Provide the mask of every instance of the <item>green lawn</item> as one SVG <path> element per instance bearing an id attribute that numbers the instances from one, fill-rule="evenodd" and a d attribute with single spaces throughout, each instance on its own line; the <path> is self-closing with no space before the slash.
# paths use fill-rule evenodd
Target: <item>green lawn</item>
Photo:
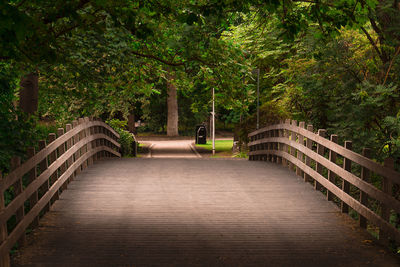
<path id="1" fill-rule="evenodd" d="M 232 152 L 233 140 L 215 140 L 215 147 L 216 153 L 221 152 Z M 196 144 L 197 147 L 202 147 L 211 151 L 212 149 L 212 140 L 208 140 L 207 143 L 208 144 Z"/>

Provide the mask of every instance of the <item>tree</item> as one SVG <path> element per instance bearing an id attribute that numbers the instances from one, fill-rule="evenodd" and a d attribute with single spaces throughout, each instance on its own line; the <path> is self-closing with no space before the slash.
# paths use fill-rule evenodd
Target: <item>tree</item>
<path id="1" fill-rule="evenodd" d="M 179 135 L 178 128 L 178 122 L 179 118 L 178 113 L 178 106 L 177 89 L 175 85 L 174 84 L 173 77 L 171 74 L 167 74 L 167 82 L 166 80 L 167 88 L 167 110 L 168 114 L 167 119 L 167 135 L 170 136 L 177 136 Z"/>

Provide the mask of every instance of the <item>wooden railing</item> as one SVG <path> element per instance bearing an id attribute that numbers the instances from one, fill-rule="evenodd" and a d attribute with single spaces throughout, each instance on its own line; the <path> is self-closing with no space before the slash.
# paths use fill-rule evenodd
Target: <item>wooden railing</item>
<path id="1" fill-rule="evenodd" d="M 67 125 L 65 130 L 59 127 L 57 134 L 49 134 L 48 141 L 40 141 L 38 146 L 40 151 L 36 153 L 35 148 L 29 148 L 25 162 L 21 163 L 21 158 L 15 156 L 11 161 L 11 170 L 3 179 L 0 174 L 0 266 L 10 266 L 9 252 L 16 243 L 23 245 L 26 241 L 25 234 L 28 228 L 33 228 L 38 225 L 39 218 L 43 215 L 58 198 L 60 193 L 66 189 L 68 183 L 80 172 L 96 161 L 106 157 L 120 157 L 118 140 L 120 135 L 104 122 L 86 118 L 82 118 Z M 6 201 L 4 197 L 6 192 L 11 198 Z"/>
<path id="2" fill-rule="evenodd" d="M 281 164 L 294 171 L 306 181 L 313 182 L 315 189 L 325 192 L 328 200 L 336 200 L 340 205 L 341 213 L 349 213 L 349 207 L 358 213 L 359 225 L 364 228 L 371 226 L 378 229 L 379 238 L 386 242 L 393 241 L 400 242 L 400 232 L 394 223 L 389 222 L 390 217 L 397 217 L 400 212 L 400 200 L 394 194 L 395 188 L 399 189 L 400 181 L 400 173 L 394 170 L 394 163 L 393 159 L 387 159 L 383 165 L 369 159 L 369 149 L 362 149 L 362 155 L 352 151 L 352 141 L 345 141 L 344 146 L 338 145 L 338 135 L 331 135 L 329 140 L 325 138 L 326 131 L 321 129 L 314 133 L 312 124 L 305 127 L 305 122 L 300 122 L 298 126 L 296 121 L 285 120 L 275 125 L 271 125 L 255 131 L 249 134 L 249 160 L 265 160 Z M 374 178 L 374 185 L 370 180 Z M 381 184 L 376 185 L 377 181 Z"/>

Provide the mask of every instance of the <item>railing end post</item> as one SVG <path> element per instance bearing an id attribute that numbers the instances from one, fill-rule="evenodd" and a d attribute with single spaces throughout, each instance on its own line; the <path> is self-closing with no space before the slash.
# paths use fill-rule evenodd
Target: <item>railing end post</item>
<path id="1" fill-rule="evenodd" d="M 319 129 L 318 131 L 318 135 L 322 137 L 325 137 L 326 135 L 326 131 L 327 133 L 326 129 Z"/>
<path id="2" fill-rule="evenodd" d="M 62 136 L 65 132 L 64 128 L 58 128 L 57 131 L 57 135 L 58 137 Z"/>
<path id="3" fill-rule="evenodd" d="M 48 138 L 49 144 L 55 140 L 56 138 L 56 134 L 54 133 L 49 133 Z"/>

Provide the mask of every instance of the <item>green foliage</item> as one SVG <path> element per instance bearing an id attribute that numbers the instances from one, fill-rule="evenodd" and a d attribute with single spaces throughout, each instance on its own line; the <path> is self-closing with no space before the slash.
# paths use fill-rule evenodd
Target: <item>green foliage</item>
<path id="1" fill-rule="evenodd" d="M 49 134 L 52 133 L 56 133 L 58 128 L 60 127 L 64 127 L 64 125 L 58 124 L 53 124 L 55 123 L 50 124 L 45 122 L 41 122 L 39 120 L 36 124 L 35 128 L 36 140 L 45 140 L 47 139 Z"/>
<path id="2" fill-rule="evenodd" d="M 110 125 L 120 136 L 120 138 L 118 141 L 121 145 L 121 154 L 124 156 L 132 156 L 132 145 L 134 141 L 134 139 L 133 134 L 126 130 L 127 125 L 127 121 L 122 121 L 117 119 L 113 119 L 105 122 Z"/>
<path id="3" fill-rule="evenodd" d="M 173 83 L 178 89 L 180 132 L 192 133 L 195 124 L 208 121 L 211 107 L 211 90 L 215 87 L 217 117 L 226 124 L 236 123 L 235 135 L 243 142 L 247 142 L 247 134 L 256 128 L 256 81 L 253 69 L 260 69 L 260 126 L 286 118 L 312 123 L 315 128 L 326 128 L 329 133 L 337 133 L 341 140 L 353 140 L 355 150 L 359 152 L 364 147 L 372 148 L 374 160 L 381 161 L 388 157 L 395 157 L 398 166 L 400 153 L 400 12 L 397 0 L 323 0 L 315 1 L 277 0 L 263 1 L 259 0 L 181 1 L 163 0 L 159 1 L 103 0 L 92 1 L 58 0 L 24 1 L 9 0 L 0 3 L 0 169 L 7 173 L 10 157 L 16 155 L 23 156 L 25 149 L 55 130 L 56 125 L 84 116 L 96 116 L 104 119 L 117 118 L 108 121 L 120 135 L 123 155 L 131 155 L 132 136 L 126 129 L 126 118 L 131 114 L 145 121 L 147 130 L 164 134 L 166 123 L 166 83 Z M 40 85 L 38 119 L 22 114 L 18 108 L 18 78 L 33 71 L 39 74 Z M 372 177 L 373 183 L 379 183 L 380 179 Z M 6 194 L 6 201 L 13 197 Z M 45 125 L 41 121 L 52 122 Z"/>
<path id="4" fill-rule="evenodd" d="M 8 63 L 0 63 L 0 171 L 8 173 L 10 160 L 12 156 L 24 156 L 24 153 L 27 147 L 33 145 L 35 140 L 35 132 L 31 130 L 34 126 L 34 118 L 29 118 L 14 106 L 15 96 L 14 97 L 15 85 L 12 80 L 10 82 L 10 76 L 15 78 L 15 73 Z"/>
<path id="5" fill-rule="evenodd" d="M 11 89 L 4 92 L 5 125 L 20 120 L 12 125 L 21 132 L 20 140 L 30 138 L 28 129 L 33 127 L 32 123 L 25 122 L 11 103 L 19 101 L 16 91 L 19 76 L 34 70 L 40 74 L 39 118 L 64 123 L 80 116 L 95 116 L 107 119 L 116 117 L 125 121 L 130 113 L 147 122 L 146 127 L 155 132 L 165 132 L 166 118 L 166 81 L 174 83 L 178 89 L 180 132 L 190 132 L 195 124 L 208 121 L 212 87 L 216 92 L 216 103 L 219 119 L 227 123 L 239 123 L 243 131 L 238 134 L 244 138 L 247 132 L 255 127 L 256 98 L 254 69 L 260 69 L 260 101 L 264 109 L 261 124 L 285 117 L 311 122 L 317 128 L 325 128 L 355 142 L 359 147 L 368 146 L 374 149 L 379 159 L 398 154 L 398 94 L 400 62 L 397 51 L 400 40 L 400 12 L 389 0 L 347 1 L 257 1 L 184 1 L 135 2 L 124 0 L 100 1 L 6 1 L 1 3 L 0 26 L 0 55 L 2 71 L 14 73 L 3 75 L 5 82 Z M 15 143 L 10 147 L 21 147 Z"/>
<path id="6" fill-rule="evenodd" d="M 248 159 L 248 151 L 242 151 L 244 152 L 239 152 L 234 154 L 233 157 L 236 158 L 241 158 Z"/>
<path id="7" fill-rule="evenodd" d="M 260 106 L 260 115 L 259 119 L 260 127 L 270 124 L 278 122 L 280 120 L 287 118 L 289 115 L 277 102 L 272 101 L 264 103 Z M 240 123 L 236 125 L 235 131 L 235 135 L 238 139 L 240 143 L 240 147 L 244 143 L 248 143 L 248 134 L 256 129 L 257 121 L 257 115 L 256 113 L 246 118 Z"/>

